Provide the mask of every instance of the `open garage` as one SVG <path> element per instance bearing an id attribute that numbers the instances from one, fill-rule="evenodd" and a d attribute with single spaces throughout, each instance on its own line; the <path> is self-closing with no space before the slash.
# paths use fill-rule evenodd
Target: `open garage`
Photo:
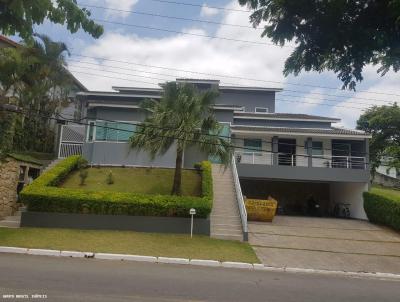
<path id="1" fill-rule="evenodd" d="M 264 179 L 240 179 L 243 195 L 247 198 L 262 199 L 266 199 L 269 195 L 278 201 L 278 215 L 290 215 L 313 216 L 330 217 L 343 214 L 343 208 L 348 208 L 351 218 L 366 219 L 366 216 L 363 207 L 362 193 L 368 189 L 368 184 L 364 183 L 334 182 L 284 181 Z M 335 212 L 335 205 L 338 205 L 339 212 Z"/>

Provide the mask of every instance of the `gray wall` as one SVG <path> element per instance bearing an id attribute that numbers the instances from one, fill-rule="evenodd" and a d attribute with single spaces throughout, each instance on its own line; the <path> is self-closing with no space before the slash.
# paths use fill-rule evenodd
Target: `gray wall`
<path id="1" fill-rule="evenodd" d="M 195 164 L 208 159 L 208 155 L 200 151 L 197 147 L 193 146 L 188 148 L 187 148 L 184 153 L 184 168 L 188 168 L 189 169 L 194 167 L 194 163 Z"/>
<path id="2" fill-rule="evenodd" d="M 369 182 L 370 177 L 369 170 L 338 168 L 299 167 L 283 166 L 271 166 L 247 164 L 238 164 L 237 167 L 239 178 L 267 179 L 276 180 L 286 180 L 317 181 L 340 182 L 352 182 L 365 183 Z"/>
<path id="3" fill-rule="evenodd" d="M 270 113 L 275 111 L 275 92 L 253 91 L 228 90 L 227 90 L 220 90 L 220 94 L 216 101 L 216 104 L 231 105 L 244 106 L 246 111 L 250 112 L 254 112 L 256 107 L 264 107 L 268 108 Z"/>
<path id="4" fill-rule="evenodd" d="M 176 146 L 171 147 L 164 155 L 156 156 L 154 160 L 151 159 L 147 152 L 143 151 L 139 151 L 130 148 L 128 143 L 100 142 L 93 142 L 84 144 L 84 155 L 91 165 L 120 165 L 145 166 L 164 167 L 171 168 L 175 167 L 176 150 Z"/>

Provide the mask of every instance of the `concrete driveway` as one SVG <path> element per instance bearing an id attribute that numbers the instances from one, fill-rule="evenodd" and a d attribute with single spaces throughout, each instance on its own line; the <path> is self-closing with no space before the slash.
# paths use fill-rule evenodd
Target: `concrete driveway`
<path id="1" fill-rule="evenodd" d="M 294 217 L 286 216 L 277 216 L 272 223 L 249 222 L 249 242 L 254 248 L 260 260 L 266 265 L 281 267 L 291 267 L 347 271 L 360 272 L 371 272 L 400 273 L 400 234 L 386 228 L 374 225 L 365 221 L 327 218 Z"/>

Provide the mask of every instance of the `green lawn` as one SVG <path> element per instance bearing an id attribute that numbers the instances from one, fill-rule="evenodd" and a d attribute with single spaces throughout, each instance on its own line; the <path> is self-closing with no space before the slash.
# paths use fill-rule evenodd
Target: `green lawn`
<path id="1" fill-rule="evenodd" d="M 60 186 L 65 188 L 82 189 L 96 191 L 111 191 L 150 194 L 156 194 L 167 195 L 171 193 L 174 173 L 174 169 L 150 168 L 100 168 L 88 168 L 88 176 L 85 185 L 81 186 L 80 184 L 79 171 L 73 171 Z M 182 179 L 182 195 L 191 196 L 201 196 L 201 175 L 195 170 L 183 170 Z M 114 178 L 114 184 L 109 185 L 105 182 L 109 171 L 112 171 Z"/>
<path id="2" fill-rule="evenodd" d="M 370 192 L 376 194 L 389 198 L 395 200 L 400 201 L 400 190 L 388 188 L 387 187 L 379 186 L 376 185 L 371 188 Z"/>
<path id="3" fill-rule="evenodd" d="M 246 243 L 213 239 L 206 236 L 194 236 L 192 240 L 189 235 L 162 234 L 133 232 L 129 231 L 104 231 L 82 230 L 62 229 L 28 228 L 10 229 L 0 228 L 0 246 L 7 246 L 50 249 L 97 252 L 115 253 L 188 258 L 193 259 L 205 259 L 225 261 L 235 261 L 253 263 L 259 263 L 258 259 L 250 245 Z"/>

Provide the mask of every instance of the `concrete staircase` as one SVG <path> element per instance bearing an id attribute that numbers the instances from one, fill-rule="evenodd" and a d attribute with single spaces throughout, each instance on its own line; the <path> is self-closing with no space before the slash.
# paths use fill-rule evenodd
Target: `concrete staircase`
<path id="1" fill-rule="evenodd" d="M 243 236 L 242 225 L 235 193 L 234 182 L 231 168 L 217 164 L 213 164 L 212 168 L 214 199 L 212 211 L 210 216 L 211 228 L 211 237 L 219 239 L 234 240 L 243 241 Z"/>
<path id="2" fill-rule="evenodd" d="M 26 211 L 26 207 L 20 207 L 14 214 L 13 216 L 7 216 L 2 219 L 4 220 L 0 220 L 0 228 L 18 228 L 20 227 L 21 219 L 21 215 L 23 211 Z"/>

